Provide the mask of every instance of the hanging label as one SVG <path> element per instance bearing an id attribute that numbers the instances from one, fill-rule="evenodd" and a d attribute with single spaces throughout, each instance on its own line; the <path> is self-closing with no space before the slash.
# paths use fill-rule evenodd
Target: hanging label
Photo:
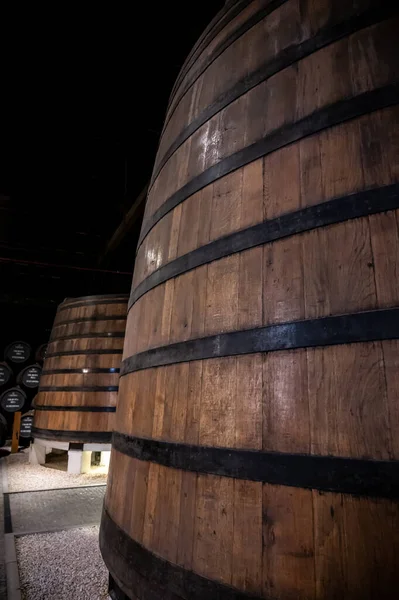
<path id="1" fill-rule="evenodd" d="M 33 416 L 29 415 L 21 417 L 21 421 L 20 432 L 20 437 L 26 438 L 30 438 L 32 434 L 33 418 Z"/>
<path id="2" fill-rule="evenodd" d="M 6 358 L 11 361 L 17 363 L 21 363 L 26 361 L 29 357 L 31 352 L 30 347 L 27 343 L 23 342 L 17 342 L 10 344 L 6 351 Z"/>
<path id="3" fill-rule="evenodd" d="M 26 397 L 22 390 L 16 389 L 11 388 L 11 389 L 3 393 L 0 399 L 0 404 L 4 411 L 9 412 L 16 412 L 22 409 Z"/>
<path id="4" fill-rule="evenodd" d="M 26 387 L 31 388 L 35 388 L 39 386 L 40 379 L 41 373 L 41 368 L 36 366 L 32 366 L 25 369 L 22 375 L 22 382 Z"/>

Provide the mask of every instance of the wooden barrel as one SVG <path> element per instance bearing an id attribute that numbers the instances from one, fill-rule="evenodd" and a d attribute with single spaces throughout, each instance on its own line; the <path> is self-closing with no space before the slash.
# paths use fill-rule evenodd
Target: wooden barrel
<path id="1" fill-rule="evenodd" d="M 88 443 L 93 442 L 110 443 L 113 426 L 118 387 L 119 369 L 122 356 L 128 297 L 122 294 L 112 295 L 91 296 L 67 299 L 58 307 L 40 381 L 39 393 L 35 398 L 35 413 L 32 434 L 34 438 L 72 442 Z"/>
<path id="2" fill-rule="evenodd" d="M 34 364 L 26 367 L 18 374 L 17 379 L 17 383 L 29 389 L 34 389 L 39 386 L 42 368 L 39 364 Z"/>
<path id="3" fill-rule="evenodd" d="M 372 0 L 258 0 L 228 3 L 185 65 L 171 98 L 148 197 L 138 250 L 128 316 L 110 473 L 101 530 L 101 551 L 111 574 L 111 587 L 115 598 L 184 600 L 233 599 L 392 599 L 398 592 L 399 498 L 399 168 L 397 4 Z"/>
<path id="4" fill-rule="evenodd" d="M 36 362 L 41 363 L 43 363 L 45 359 L 46 355 L 47 348 L 48 344 L 46 342 L 45 344 L 41 344 L 37 349 L 35 353 L 35 358 Z"/>
<path id="5" fill-rule="evenodd" d="M 0 406 L 2 410 L 6 413 L 14 413 L 22 410 L 26 403 L 27 396 L 23 389 L 18 386 L 10 388 L 3 392 L 0 397 Z"/>
<path id="6" fill-rule="evenodd" d="M 21 341 L 17 341 L 8 345 L 5 350 L 4 355 L 5 360 L 11 363 L 18 365 L 22 364 L 27 361 L 30 357 L 32 351 L 30 346 L 27 342 Z"/>
<path id="7" fill-rule="evenodd" d="M 6 386 L 12 378 L 13 376 L 13 372 L 9 365 L 5 362 L 1 362 L 0 365 L 0 388 Z"/>

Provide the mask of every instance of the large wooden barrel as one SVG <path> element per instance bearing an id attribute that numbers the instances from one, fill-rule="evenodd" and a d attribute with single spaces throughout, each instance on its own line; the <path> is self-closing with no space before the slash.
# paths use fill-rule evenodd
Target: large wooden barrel
<path id="1" fill-rule="evenodd" d="M 110 573 L 114 597 L 144 600 L 279 599 L 394 599 L 399 585 L 399 237 L 398 233 L 399 177 L 398 4 L 373 0 L 254 0 L 227 4 L 185 64 L 171 98 L 148 197 L 137 256 L 127 324 L 110 473 L 101 530 L 101 549 Z"/>
<path id="2" fill-rule="evenodd" d="M 49 440 L 86 443 L 94 442 L 109 443 L 114 423 L 119 374 L 127 312 L 127 295 L 113 295 L 91 296 L 67 299 L 59 307 L 56 315 L 40 381 L 39 393 L 35 398 L 35 408 L 34 425 L 32 432 L 33 437 Z"/>

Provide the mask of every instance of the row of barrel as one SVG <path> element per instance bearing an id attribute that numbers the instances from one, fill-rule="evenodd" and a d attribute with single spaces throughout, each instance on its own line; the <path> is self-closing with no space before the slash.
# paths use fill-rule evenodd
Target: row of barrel
<path id="1" fill-rule="evenodd" d="M 137 251 L 131 296 L 68 299 L 59 307 L 47 355 L 35 413 L 34 435 L 80 441 L 109 440 L 113 428 L 111 464 L 100 533 L 100 549 L 110 573 L 110 595 L 117 600 L 244 600 L 248 599 L 391 600 L 399 587 L 399 441 L 399 228 L 398 102 L 399 98 L 398 6 L 374 0 L 230 0 L 208 27 L 183 66 L 171 96 L 151 182 Z"/>
<path id="2" fill-rule="evenodd" d="M 0 446 L 4 445 L 7 438 L 11 437 L 13 426 L 14 414 L 21 410 L 23 414 L 21 419 L 20 436 L 22 444 L 29 443 L 33 419 L 30 409 L 35 395 L 39 386 L 43 360 L 45 356 L 46 344 L 41 344 L 33 354 L 30 344 L 24 341 L 16 341 L 9 344 L 4 351 L 4 361 L 0 363 Z"/>

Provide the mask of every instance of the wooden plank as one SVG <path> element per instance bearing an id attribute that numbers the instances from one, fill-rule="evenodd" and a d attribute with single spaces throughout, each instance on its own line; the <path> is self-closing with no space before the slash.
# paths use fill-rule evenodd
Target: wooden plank
<path id="1" fill-rule="evenodd" d="M 158 491 L 158 483 L 160 466 L 154 463 L 150 463 L 148 474 L 148 482 L 146 500 L 145 512 L 143 526 L 143 534 L 142 541 L 144 546 L 149 549 L 155 551 L 154 540 L 153 538 L 154 534 L 157 495 Z"/>
<path id="2" fill-rule="evenodd" d="M 264 217 L 263 197 L 264 183 L 263 170 L 264 172 L 263 159 L 259 159 L 243 167 L 242 172 L 243 173 L 241 210 L 240 221 L 240 228 L 244 229 L 262 221 Z"/>
<path id="3" fill-rule="evenodd" d="M 240 228 L 241 214 L 242 209 L 241 207 L 242 191 L 243 173 L 242 168 L 215 182 L 214 189 L 212 207 L 212 216 L 210 232 L 210 240 L 216 239 Z"/>
<path id="4" fill-rule="evenodd" d="M 327 199 L 347 194 L 364 188 L 364 179 L 362 163 L 361 147 L 359 143 L 359 120 L 353 120 L 339 127 L 335 127 L 325 130 L 320 136 L 320 146 L 322 166 L 322 179 L 325 199 Z"/>
<path id="5" fill-rule="evenodd" d="M 13 427 L 12 438 L 11 449 L 11 453 L 17 453 L 18 451 L 19 442 L 19 438 L 21 419 L 21 411 L 14 412 Z"/>
<path id="6" fill-rule="evenodd" d="M 149 469 L 149 463 L 147 462 L 131 459 L 129 460 L 134 462 L 135 474 L 134 481 L 131 488 L 129 479 L 125 479 L 126 498 L 126 502 L 130 509 L 130 525 L 128 530 L 132 538 L 142 544 L 143 539 L 146 505 L 147 489 Z"/>
<path id="7" fill-rule="evenodd" d="M 236 384 L 236 357 L 216 359 L 203 361 L 203 376 L 199 441 L 200 445 L 211 446 L 234 447 L 235 441 L 235 426 Z"/>
<path id="8" fill-rule="evenodd" d="M 367 600 L 381 599 L 388 600 L 392 597 L 392 590 L 396 589 L 399 579 L 398 571 L 396 567 L 396 558 L 398 543 L 398 509 L 397 504 L 386 500 L 363 499 L 326 493 L 314 492 L 315 536 L 316 588 L 318 597 L 325 597 L 327 589 L 329 598 L 361 598 Z M 389 545 L 385 542 L 389 538 Z"/>
<path id="9" fill-rule="evenodd" d="M 263 450 L 293 453 L 308 453 L 310 449 L 309 410 L 306 350 L 284 351 L 266 354 L 263 359 Z"/>
<path id="10" fill-rule="evenodd" d="M 157 381 L 157 369 L 154 369 L 149 372 L 140 372 L 126 376 L 127 383 L 123 397 L 123 404 L 133 406 L 134 409 L 130 418 L 125 414 L 122 418 L 125 422 L 124 428 L 127 428 L 129 432 L 140 437 L 151 437 L 153 427 L 155 404 L 155 400 Z M 132 375 L 139 375 L 135 379 L 129 379 Z M 123 410 L 123 407 L 119 407 Z"/>
<path id="11" fill-rule="evenodd" d="M 320 203 L 327 199 L 324 193 L 322 179 L 321 160 L 322 162 L 320 143 L 320 135 L 314 135 L 300 141 L 298 145 L 298 149 L 300 157 L 300 190 L 301 206 L 304 207 Z M 324 152 L 327 152 L 325 147 Z"/>
<path id="12" fill-rule="evenodd" d="M 181 486 L 180 511 L 179 528 L 177 548 L 177 555 L 176 562 L 186 569 L 191 570 L 193 562 L 194 536 L 195 534 L 195 517 L 197 486 L 197 474 L 186 471 L 181 474 L 182 481 Z"/>
<path id="13" fill-rule="evenodd" d="M 234 499 L 234 480 L 226 478 L 207 475 L 199 475 L 197 481 L 197 494 L 195 536 L 193 559 L 193 570 L 204 576 L 231 585 L 232 577 L 233 538 Z"/>
<path id="14" fill-rule="evenodd" d="M 238 307 L 238 329 L 248 329 L 262 326 L 262 318 L 263 308 L 262 303 L 263 259 L 263 247 L 257 247 L 239 254 L 239 262 Z"/>
<path id="15" fill-rule="evenodd" d="M 307 349 L 308 363 L 308 386 L 309 390 L 311 450 L 312 454 L 322 455 L 345 456 L 386 460 L 392 456 L 390 434 L 388 405 L 383 360 L 380 343 L 360 343 L 354 344 L 313 349 Z"/>
<path id="16" fill-rule="evenodd" d="M 352 221 L 303 234 L 302 239 L 304 278 L 306 282 L 304 288 L 306 312 L 306 318 L 313 318 L 337 314 L 348 313 L 376 308 L 376 298 L 372 256 L 368 223 L 365 218 Z"/>
<path id="17" fill-rule="evenodd" d="M 300 319 L 304 318 L 303 288 L 304 284 L 302 272 L 303 264 L 306 259 L 302 252 L 302 236 L 297 236 L 263 246 L 263 263 L 264 267 L 263 280 L 263 325 Z"/>
<path id="18" fill-rule="evenodd" d="M 341 494 L 324 493 L 313 491 L 314 522 L 315 573 L 316 598 L 324 598 L 328 589 L 328 594 L 331 599 L 335 599 L 349 597 L 346 583 L 346 557 L 344 541 L 343 523 L 344 515 L 344 500 Z"/>
<path id="19" fill-rule="evenodd" d="M 240 590 L 260 595 L 262 591 L 262 483 L 234 480 L 234 522 L 233 553 L 232 584 Z"/>
<path id="20" fill-rule="evenodd" d="M 166 379 L 168 372 L 168 367 L 161 367 L 157 369 L 157 377 L 155 393 L 154 406 L 154 415 L 152 433 L 152 437 L 156 439 L 161 439 L 162 435 L 163 427 L 165 405 L 166 383 Z"/>
<path id="21" fill-rule="evenodd" d="M 235 424 L 235 435 L 234 446 L 238 448 L 258 449 L 262 449 L 262 407 L 263 409 L 262 396 L 263 376 L 262 369 L 263 357 L 259 354 L 237 357 L 236 385 Z"/>
<path id="22" fill-rule="evenodd" d="M 177 470 L 160 467 L 159 473 L 155 523 L 154 534 L 154 545 L 157 553 L 171 562 L 176 563 L 177 559 L 177 551 L 179 528 L 182 472 Z"/>
<path id="23" fill-rule="evenodd" d="M 325 589 L 318 596 L 315 592 L 315 555 L 313 525 L 312 492 L 308 490 L 263 484 L 263 593 L 266 597 L 283 598 L 304 598 L 308 599 L 323 598 Z"/>
<path id="24" fill-rule="evenodd" d="M 185 442 L 189 444 L 199 444 L 200 417 L 201 413 L 202 388 L 203 368 L 203 361 L 195 361 L 189 363 L 188 385 L 187 398 L 187 413 L 185 435 Z"/>
<path id="25" fill-rule="evenodd" d="M 195 279 L 202 276 L 204 270 L 202 266 L 199 269 L 185 273 L 175 279 L 174 294 L 174 305 L 171 318 L 170 342 L 184 341 L 190 338 L 192 325 L 194 297 L 195 289 L 193 284 Z"/>
<path id="26" fill-rule="evenodd" d="M 177 442 L 184 442 L 185 438 L 185 434 L 187 417 L 188 388 L 189 386 L 189 363 L 183 363 L 176 366 L 174 381 L 173 395 L 171 413 L 170 439 Z"/>
<path id="27" fill-rule="evenodd" d="M 399 437 L 396 432 L 399 430 L 399 341 L 395 340 L 382 342 L 382 348 L 386 381 L 387 397 L 389 421 L 389 427 L 386 435 L 390 437 L 390 446 L 392 450 L 392 458 L 398 461 L 399 453 Z"/>
<path id="28" fill-rule="evenodd" d="M 298 210 L 301 206 L 300 185 L 299 144 L 295 144 L 282 149 L 265 157 L 264 162 L 264 219 L 272 219 L 284 214 Z"/>
<path id="29" fill-rule="evenodd" d="M 207 299 L 205 325 L 205 334 L 208 335 L 234 330 L 237 326 L 238 309 L 237 305 L 238 299 L 238 284 L 239 256 L 236 254 L 221 260 L 208 264 Z"/>

